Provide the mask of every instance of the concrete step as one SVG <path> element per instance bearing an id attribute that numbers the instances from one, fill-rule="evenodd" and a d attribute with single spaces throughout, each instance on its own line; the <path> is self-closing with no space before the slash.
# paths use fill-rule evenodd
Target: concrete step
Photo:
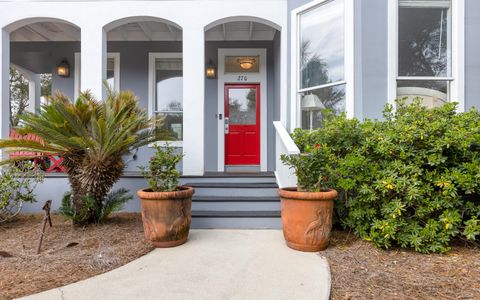
<path id="1" fill-rule="evenodd" d="M 198 182 L 227 183 L 260 183 L 258 182 L 267 183 L 276 183 L 276 179 L 273 173 L 269 172 L 264 173 L 207 173 L 202 176 L 182 176 L 180 181 L 185 183 L 192 182 Z"/>
<path id="2" fill-rule="evenodd" d="M 282 227 L 281 224 L 280 211 L 257 211 L 253 210 L 247 211 L 217 211 L 195 210 L 192 213 L 192 228 L 206 229 L 209 228 L 229 228 L 246 229 L 244 228 L 253 229 L 278 229 Z"/>
<path id="3" fill-rule="evenodd" d="M 196 191 L 195 196 L 218 197 L 274 197 L 278 196 L 278 187 L 276 183 L 237 183 L 239 182 L 231 183 L 222 183 L 214 182 L 210 183 L 198 182 L 189 182 L 188 185 L 194 187 Z"/>

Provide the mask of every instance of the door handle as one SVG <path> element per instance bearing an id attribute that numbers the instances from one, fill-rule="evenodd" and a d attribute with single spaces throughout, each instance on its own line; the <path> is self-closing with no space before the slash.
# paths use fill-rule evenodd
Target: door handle
<path id="1" fill-rule="evenodd" d="M 224 120 L 224 133 L 227 134 L 229 133 L 229 117 L 225 117 Z"/>

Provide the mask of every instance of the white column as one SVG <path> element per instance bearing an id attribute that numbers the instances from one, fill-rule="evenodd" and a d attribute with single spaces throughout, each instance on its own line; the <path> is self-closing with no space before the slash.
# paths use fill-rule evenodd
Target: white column
<path id="1" fill-rule="evenodd" d="M 82 91 L 89 90 L 99 99 L 103 98 L 104 93 L 103 80 L 106 79 L 106 35 L 102 28 L 92 22 L 92 24 L 87 24 L 81 27 L 81 82 L 80 86 Z"/>
<path id="2" fill-rule="evenodd" d="M 8 138 L 9 134 L 9 73 L 10 57 L 9 53 L 10 39 L 9 33 L 4 30 L 1 30 L 0 45 L 0 138 L 3 139 Z M 4 157 L 5 153 L 0 151 L 0 157 Z"/>
<path id="3" fill-rule="evenodd" d="M 188 28 L 183 28 L 183 111 L 184 115 L 183 124 L 183 149 L 185 156 L 183 159 L 183 175 L 203 175 L 204 171 L 204 84 L 204 59 L 204 32 L 203 27 L 195 28 Z"/>

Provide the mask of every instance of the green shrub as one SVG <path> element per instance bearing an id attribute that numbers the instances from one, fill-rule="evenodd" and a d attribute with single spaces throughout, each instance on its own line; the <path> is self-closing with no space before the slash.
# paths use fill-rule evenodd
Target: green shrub
<path id="1" fill-rule="evenodd" d="M 480 113 L 474 109 L 464 113 L 456 114 L 456 104 L 449 103 L 440 108 L 427 109 L 422 106 L 417 98 L 412 105 L 405 105 L 404 101 L 398 101 L 396 111 L 388 104 L 384 111 L 384 121 L 348 119 L 345 115 L 335 116 L 328 114 L 323 128 L 312 132 L 298 130 L 292 135 L 303 152 L 317 143 L 321 150 L 315 152 L 325 164 L 322 168 L 324 185 L 342 191 L 336 203 L 337 216 L 342 216 L 341 223 L 366 240 L 372 240 L 378 247 L 387 248 L 393 245 L 413 249 L 424 253 L 448 251 L 451 240 L 458 237 L 473 241 L 480 236 Z"/>
<path id="2" fill-rule="evenodd" d="M 38 182 L 43 182 L 43 177 L 41 173 L 34 170 L 32 163 L 28 162 L 6 165 L 0 168 L 0 222 L 8 221 L 20 212 L 20 211 L 24 202 L 30 203 L 35 202 L 35 196 L 33 192 Z"/>
<path id="3" fill-rule="evenodd" d="M 163 192 L 176 191 L 177 189 L 180 174 L 176 168 L 177 165 L 183 157 L 183 154 L 175 154 L 175 149 L 167 144 L 163 150 L 161 146 L 155 145 L 156 151 L 150 160 L 148 166 L 143 167 L 139 167 L 151 190 L 155 192 Z"/>
<path id="4" fill-rule="evenodd" d="M 85 223 L 92 215 L 95 216 L 94 222 L 99 223 L 104 222 L 111 213 L 123 209 L 123 205 L 132 199 L 134 197 L 128 194 L 129 190 L 122 188 L 107 194 L 103 199 L 102 203 L 98 203 L 93 195 L 83 196 L 82 200 L 85 204 L 81 210 L 76 210 L 73 205 L 73 200 L 72 193 L 68 192 L 63 196 L 61 206 L 59 209 L 59 213 L 72 220 L 74 223 L 81 224 Z"/>

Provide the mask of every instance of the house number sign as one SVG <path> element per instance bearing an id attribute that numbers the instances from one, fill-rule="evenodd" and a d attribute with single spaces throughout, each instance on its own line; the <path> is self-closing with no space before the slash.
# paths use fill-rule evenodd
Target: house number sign
<path id="1" fill-rule="evenodd" d="M 237 81 L 240 82 L 244 82 L 248 81 L 248 77 L 245 75 L 240 75 L 237 77 Z"/>

